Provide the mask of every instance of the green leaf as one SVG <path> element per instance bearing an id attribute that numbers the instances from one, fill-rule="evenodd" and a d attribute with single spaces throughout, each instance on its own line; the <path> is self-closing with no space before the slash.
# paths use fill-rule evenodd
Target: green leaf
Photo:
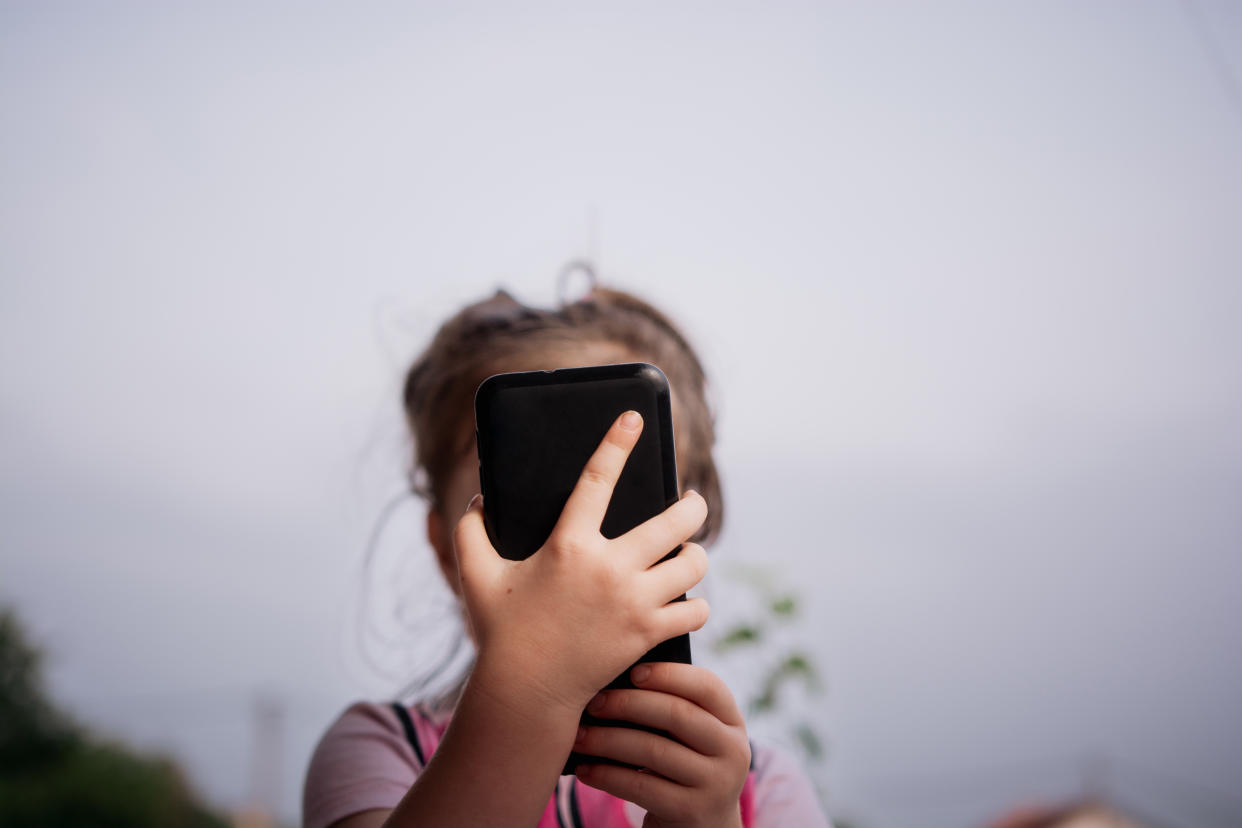
<path id="1" fill-rule="evenodd" d="M 761 630 L 756 626 L 748 624 L 742 624 L 733 628 L 719 639 L 714 645 L 716 652 L 725 652 L 740 646 L 759 642 L 762 636 Z"/>
<path id="2" fill-rule="evenodd" d="M 818 760 L 822 758 L 824 754 L 822 743 L 813 729 L 808 725 L 804 723 L 795 728 L 795 735 L 799 743 L 809 758 L 814 760 Z"/>
<path id="3" fill-rule="evenodd" d="M 761 695 L 753 699 L 750 703 L 750 708 L 753 713 L 762 713 L 770 711 L 775 707 L 775 687 L 770 685 L 765 690 Z"/>
<path id="4" fill-rule="evenodd" d="M 821 689 L 821 685 L 818 674 L 808 657 L 799 651 L 790 654 L 781 665 L 779 669 L 782 674 L 787 677 L 800 677 L 809 690 L 817 692 Z"/>
<path id="5" fill-rule="evenodd" d="M 786 595 L 772 600 L 770 608 L 775 615 L 785 617 L 790 617 L 796 614 L 797 608 L 797 601 L 794 595 Z"/>

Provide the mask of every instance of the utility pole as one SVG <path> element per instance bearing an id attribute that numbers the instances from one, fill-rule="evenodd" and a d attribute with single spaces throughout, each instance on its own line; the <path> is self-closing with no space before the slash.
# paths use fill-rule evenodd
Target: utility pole
<path id="1" fill-rule="evenodd" d="M 248 804 L 234 818 L 234 828 L 275 828 L 280 794 L 282 752 L 285 711 L 285 701 L 280 697 L 259 693 L 253 698 L 251 718 L 252 724 Z"/>

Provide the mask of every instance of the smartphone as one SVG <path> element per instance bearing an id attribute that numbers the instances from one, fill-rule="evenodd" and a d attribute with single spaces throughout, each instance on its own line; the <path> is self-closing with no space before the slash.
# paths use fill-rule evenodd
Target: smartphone
<path id="1" fill-rule="evenodd" d="M 668 380 L 659 368 L 649 363 L 625 363 L 493 375 L 482 382 L 475 395 L 476 438 L 485 524 L 490 541 L 501 556 L 519 561 L 537 552 L 547 540 L 586 464 L 619 414 L 635 409 L 643 418 L 643 429 L 618 479 L 600 530 L 607 539 L 621 535 L 679 501 L 679 492 Z M 637 661 L 691 662 L 689 635 L 682 634 L 659 644 Z M 615 724 L 669 734 L 633 724 L 601 720 L 583 711 L 582 724 Z M 628 669 L 605 687 L 611 689 L 632 687 Z M 571 754 L 562 773 L 570 774 L 583 757 L 576 752 Z M 680 545 L 664 558 L 678 553 Z"/>

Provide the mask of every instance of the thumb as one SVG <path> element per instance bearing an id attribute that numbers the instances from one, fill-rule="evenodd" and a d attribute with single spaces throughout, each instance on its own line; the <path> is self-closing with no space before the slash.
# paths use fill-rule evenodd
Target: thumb
<path id="1" fill-rule="evenodd" d="M 489 540 L 484 523 L 481 494 L 475 494 L 454 530 L 453 539 L 461 585 L 466 597 L 472 599 L 488 590 L 499 576 L 504 560 L 496 551 Z"/>

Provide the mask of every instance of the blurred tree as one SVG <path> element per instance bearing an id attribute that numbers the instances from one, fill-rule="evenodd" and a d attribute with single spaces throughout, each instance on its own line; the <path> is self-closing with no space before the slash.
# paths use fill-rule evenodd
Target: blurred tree
<path id="1" fill-rule="evenodd" d="M 0 610 L 0 778 L 5 778 L 17 771 L 43 765 L 62 757 L 80 737 L 74 726 L 48 702 L 41 686 L 39 653 L 25 642 L 18 620 L 11 610 Z"/>
<path id="2" fill-rule="evenodd" d="M 156 828 L 224 828 L 229 824 L 198 802 L 176 765 L 169 759 L 140 755 L 125 747 L 96 739 L 47 699 L 40 669 L 40 653 L 28 643 L 16 615 L 10 609 L 0 609 L 0 825 L 34 827 L 79 825 L 100 828 Z"/>

